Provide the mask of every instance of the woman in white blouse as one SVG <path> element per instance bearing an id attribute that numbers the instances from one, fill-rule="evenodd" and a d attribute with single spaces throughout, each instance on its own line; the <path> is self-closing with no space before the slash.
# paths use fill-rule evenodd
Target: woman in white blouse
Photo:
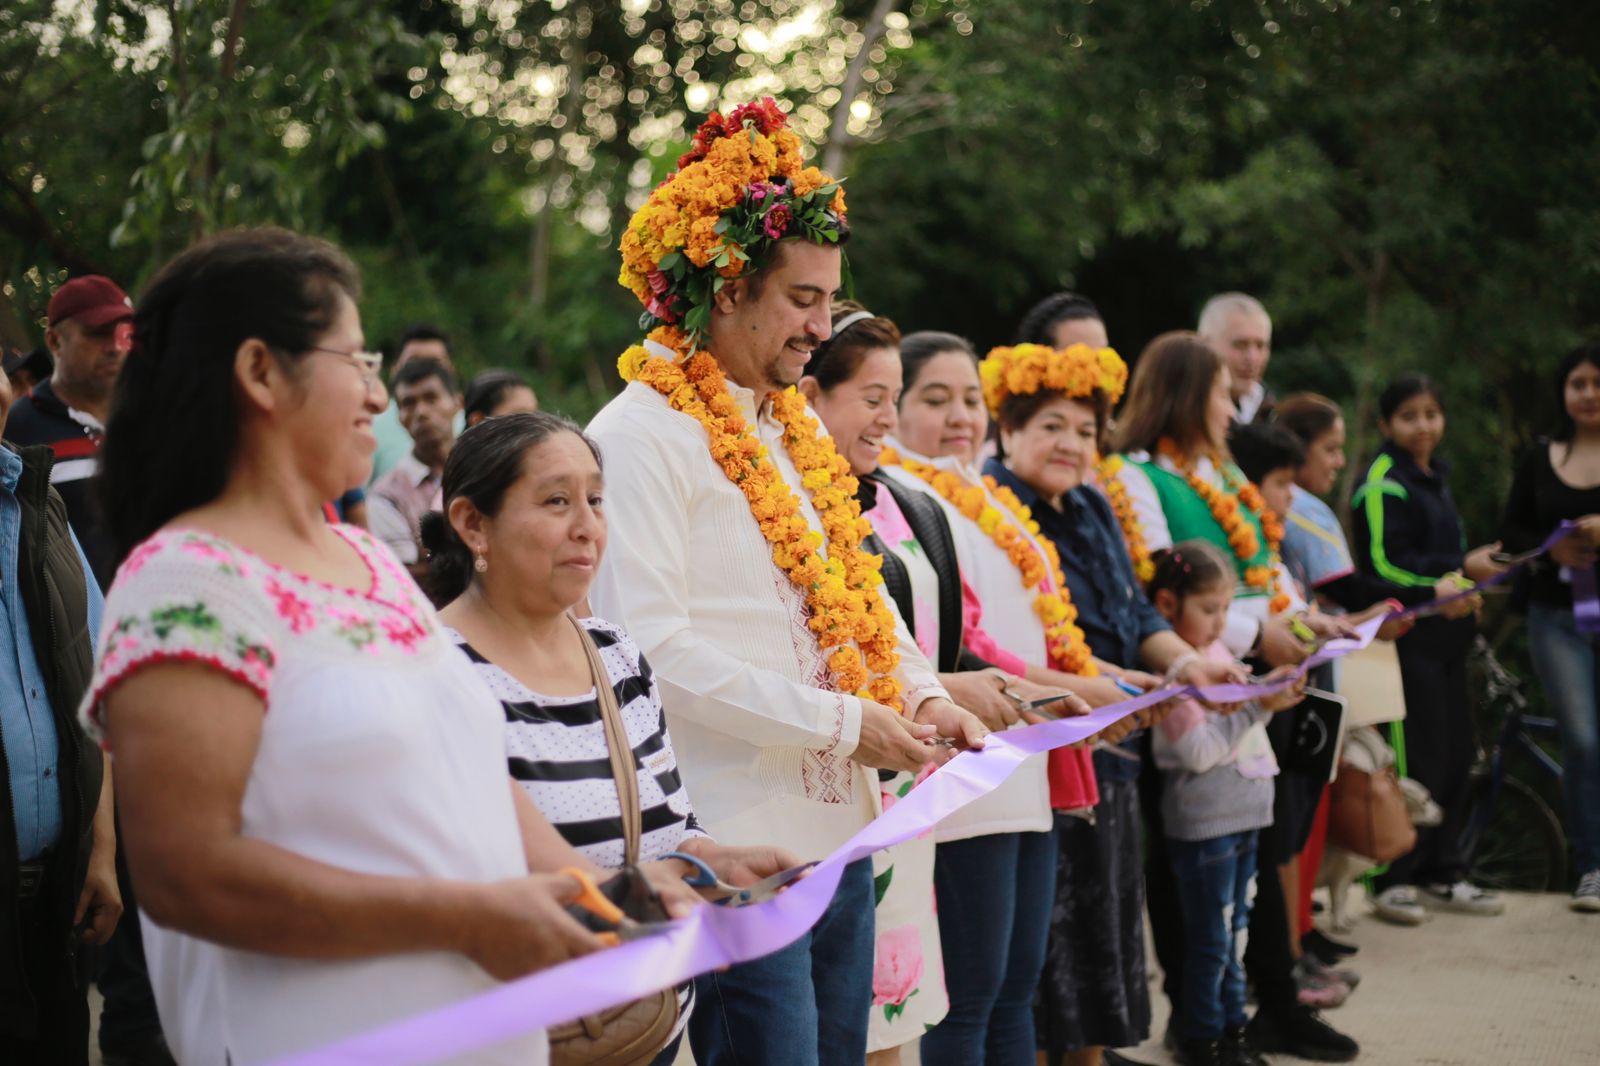
<path id="1" fill-rule="evenodd" d="M 277 229 L 229 232 L 185 251 L 160 271 L 135 311 L 135 346 L 118 381 L 103 457 L 103 499 L 122 564 L 111 590 L 87 714 L 114 756 L 124 844 L 139 891 L 152 981 L 167 1038 L 180 1062 L 245 1066 L 295 1054 L 462 999 L 601 945 L 562 910 L 579 886 L 555 873 L 574 853 L 507 777 L 500 706 L 445 637 L 433 611 L 390 552 L 359 529 L 325 522 L 321 503 L 366 480 L 375 444 L 371 423 L 386 404 L 376 356 L 364 351 L 354 266 L 332 245 Z M 534 1032 L 458 1060 L 519 1066 L 546 1061 L 545 1037 Z"/>

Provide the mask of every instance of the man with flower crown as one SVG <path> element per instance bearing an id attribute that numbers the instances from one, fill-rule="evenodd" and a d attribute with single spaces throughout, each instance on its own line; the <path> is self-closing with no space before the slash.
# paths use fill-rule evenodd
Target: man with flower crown
<path id="1" fill-rule="evenodd" d="M 878 814 L 877 770 L 917 770 L 950 751 L 929 741 L 942 736 L 958 747 L 981 747 L 985 727 L 951 702 L 882 590 L 877 558 L 860 549 L 865 532 L 849 467 L 794 388 L 813 349 L 830 335 L 830 302 L 841 284 L 846 205 L 838 183 L 802 162 L 800 142 L 771 98 L 709 117 L 674 172 L 636 213 L 623 237 L 621 282 L 639 296 L 649 337 L 618 360 L 628 386 L 589 426 L 605 457 L 610 547 L 591 596 L 597 613 L 626 625 L 655 669 L 687 787 L 708 830 L 725 843 L 780 842 L 815 859 L 827 854 Z M 689 1033 L 700 1066 L 740 1063 L 810 1066 L 864 1061 L 873 981 L 873 883 L 869 861 L 847 867 L 832 904 L 817 925 L 795 944 L 762 959 L 701 978 Z"/>

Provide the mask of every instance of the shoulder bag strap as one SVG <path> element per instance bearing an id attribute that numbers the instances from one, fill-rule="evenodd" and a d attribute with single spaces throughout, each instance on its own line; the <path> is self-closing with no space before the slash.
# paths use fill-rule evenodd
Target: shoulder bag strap
<path id="1" fill-rule="evenodd" d="M 615 782 L 619 796 L 624 837 L 624 855 L 626 864 L 635 865 L 638 861 L 642 829 L 642 814 L 635 761 L 608 673 L 591 638 L 577 619 L 568 615 L 582 642 L 595 686 L 597 702 L 604 727 Z"/>

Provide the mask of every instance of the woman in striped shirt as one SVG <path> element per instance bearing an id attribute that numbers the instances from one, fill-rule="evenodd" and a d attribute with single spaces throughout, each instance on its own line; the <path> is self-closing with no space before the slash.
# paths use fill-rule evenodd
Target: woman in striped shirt
<path id="1" fill-rule="evenodd" d="M 444 512 L 429 515 L 422 525 L 434 585 L 429 591 L 444 604 L 440 619 L 505 708 L 510 772 L 557 830 L 601 873 L 624 865 L 622 812 L 594 681 L 581 639 L 567 616 L 585 602 L 607 540 L 599 452 L 574 424 L 560 416 L 541 412 L 490 418 L 464 432 L 451 451 L 442 478 Z M 724 882 L 743 886 L 800 863 L 781 848 L 719 846 L 700 829 L 678 769 L 652 671 L 623 629 L 595 617 L 579 621 L 596 647 L 612 687 L 636 768 L 641 812 L 640 867 L 674 908 L 689 893 L 680 880 L 696 871 L 685 861 L 664 857 L 678 851 L 702 860 Z M 670 1064 L 691 1005 L 691 984 L 682 986 L 679 1030 L 657 1061 Z"/>

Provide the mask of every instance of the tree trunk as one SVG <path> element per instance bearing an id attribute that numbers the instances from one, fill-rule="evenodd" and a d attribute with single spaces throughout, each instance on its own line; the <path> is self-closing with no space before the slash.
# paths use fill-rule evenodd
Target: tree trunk
<path id="1" fill-rule="evenodd" d="M 1339 482 L 1338 496 L 1334 503 L 1335 512 L 1341 523 L 1348 529 L 1351 515 L 1351 501 L 1359 478 L 1364 476 L 1370 454 L 1377 378 L 1379 371 L 1377 349 L 1379 323 L 1390 264 L 1388 253 L 1381 250 L 1374 254 L 1370 268 L 1366 272 L 1366 302 L 1362 348 L 1356 376 L 1356 393 L 1353 411 L 1347 417 L 1348 461 Z"/>
<path id="2" fill-rule="evenodd" d="M 557 137 L 557 148 L 552 156 L 545 202 L 536 218 L 530 242 L 530 303 L 536 315 L 542 318 L 548 303 L 552 231 L 556 215 L 555 194 L 567 167 Z M 561 128 L 562 133 L 575 129 L 579 119 L 586 72 L 586 59 L 592 22 L 589 4 L 580 0 L 572 11 L 573 36 L 565 48 L 567 81 L 562 110 L 565 120 Z M 539 369 L 549 371 L 549 344 L 539 346 Z"/>
<path id="3" fill-rule="evenodd" d="M 834 110 L 826 143 L 823 153 L 822 168 L 828 174 L 836 176 L 841 172 L 845 149 L 849 140 L 848 123 L 851 105 L 860 88 L 871 51 L 883 33 L 886 17 L 897 7 L 897 0 L 876 0 L 863 31 L 863 43 L 849 63 L 840 90 L 841 96 Z"/>

